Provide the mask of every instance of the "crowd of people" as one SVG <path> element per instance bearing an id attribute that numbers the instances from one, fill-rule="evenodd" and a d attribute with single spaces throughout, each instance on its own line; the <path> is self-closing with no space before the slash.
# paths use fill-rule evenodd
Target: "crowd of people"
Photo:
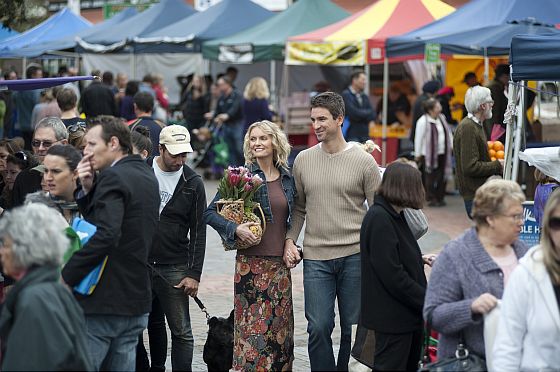
<path id="1" fill-rule="evenodd" d="M 426 96 L 415 129 L 416 161 L 400 159 L 381 169 L 362 142 L 368 137 L 364 129 L 376 116 L 364 89 L 365 74 L 357 72 L 342 95 L 329 91 L 315 95 L 310 102 L 310 123 L 319 143 L 298 153 L 292 166 L 287 162 L 292 149 L 284 130 L 271 120 L 266 80 L 254 77 L 242 94 L 236 89 L 231 69 L 212 85 L 202 76 L 193 75 L 181 95 L 186 125 L 169 125 L 155 112 L 170 108 L 161 79 L 146 76 L 139 84 L 119 73 L 115 86 L 110 73 L 78 93 L 71 86 L 54 89 L 52 101 L 27 106 L 38 122 L 21 125 L 22 111 L 15 105 L 21 137 L 0 141 L 0 174 L 2 178 L 0 242 L 4 295 L 0 318 L 3 370 L 165 370 L 168 325 L 171 336 L 171 363 L 174 370 L 191 370 L 195 348 L 188 302 L 198 294 L 205 257 L 208 225 L 215 229 L 226 247 L 249 246 L 238 250 L 235 258 L 232 368 L 236 370 L 292 370 L 294 361 L 294 322 L 291 269 L 302 263 L 310 368 L 315 371 L 346 370 L 350 361 L 353 323 L 373 334 L 375 345 L 369 352 L 375 370 L 416 370 L 422 354 L 425 323 L 439 333 L 438 359 L 454 358 L 459 344 L 483 361 L 491 358 L 495 370 L 556 369 L 560 364 L 560 193 L 548 192 L 543 213 L 541 244 L 530 249 L 520 240 L 525 196 L 517 183 L 501 179 L 502 161 L 489 159 L 484 122 L 492 117 L 493 101 L 491 90 L 474 84 L 464 97 L 467 115 L 452 134 L 439 100 Z M 263 183 L 253 196 L 262 209 L 267 228 L 260 239 L 254 234 L 255 221 L 236 223 L 220 214 L 221 191 L 207 204 L 204 180 L 186 161 L 195 150 L 198 131 L 209 122 L 221 130 L 230 152 L 229 165 L 242 166 Z M 423 205 L 441 206 L 454 154 L 459 188 L 474 226 L 448 243 L 438 255 L 423 255 L 417 241 L 427 231 Z M 483 334 L 485 316 L 499 307 L 501 312 L 494 345 L 488 345 Z M 96 228 L 79 249 L 72 248 L 74 222 L 85 221 Z M 100 275 L 89 291 L 77 293 L 85 277 L 100 267 Z M 338 355 L 333 354 L 333 337 L 336 304 L 341 334 Z M 149 337 L 149 356 L 144 347 L 144 329 Z M 350 124 L 345 138 L 342 125 L 348 116 Z M 425 274 L 426 265 L 433 267 L 428 280 Z M 58 114 L 48 108 L 57 102 Z M 297 245 L 304 228 L 303 246 Z"/>

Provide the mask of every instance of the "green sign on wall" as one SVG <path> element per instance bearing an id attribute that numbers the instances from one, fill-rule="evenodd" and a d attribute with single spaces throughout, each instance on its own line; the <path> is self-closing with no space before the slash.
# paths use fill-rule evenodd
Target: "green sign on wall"
<path id="1" fill-rule="evenodd" d="M 436 63 L 440 61 L 440 50 L 441 52 L 440 44 L 429 43 L 425 43 L 425 50 L 424 54 L 425 58 L 425 62 L 430 63 Z"/>
<path id="2" fill-rule="evenodd" d="M 121 11 L 126 9 L 130 7 L 134 7 L 140 12 L 146 9 L 152 5 L 160 1 L 149 1 L 136 4 L 127 3 L 115 4 L 103 4 L 103 16 L 105 20 L 110 18 Z"/>

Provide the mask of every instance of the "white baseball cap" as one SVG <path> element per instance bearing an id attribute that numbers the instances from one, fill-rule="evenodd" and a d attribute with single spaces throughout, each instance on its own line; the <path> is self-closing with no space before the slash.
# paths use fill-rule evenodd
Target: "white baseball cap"
<path id="1" fill-rule="evenodd" d="M 165 147 L 169 152 L 170 154 L 175 155 L 183 153 L 189 153 L 194 152 L 190 143 L 190 134 L 187 128 L 179 125 L 170 125 L 162 129 L 160 133 L 160 145 L 165 145 Z"/>

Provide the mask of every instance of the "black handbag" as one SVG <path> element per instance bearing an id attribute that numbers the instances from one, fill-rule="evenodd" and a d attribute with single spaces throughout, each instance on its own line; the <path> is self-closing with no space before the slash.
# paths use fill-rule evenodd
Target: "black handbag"
<path id="1" fill-rule="evenodd" d="M 375 346 L 375 332 L 366 328 L 359 323 L 358 322 L 354 344 L 351 350 L 351 356 L 359 362 L 364 365 L 372 369 L 374 364 Z"/>
<path id="2" fill-rule="evenodd" d="M 463 332 L 461 332 L 455 355 L 455 356 L 439 360 L 435 362 L 431 362 L 429 354 L 429 339 L 431 332 L 431 315 L 428 319 L 422 359 L 419 363 L 419 372 L 472 372 L 478 372 L 487 371 L 486 363 L 484 359 L 474 354 L 470 353 L 464 340 Z"/>

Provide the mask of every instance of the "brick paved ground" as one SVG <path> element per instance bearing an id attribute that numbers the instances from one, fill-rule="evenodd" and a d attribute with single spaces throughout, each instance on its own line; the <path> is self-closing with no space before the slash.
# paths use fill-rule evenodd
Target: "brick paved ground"
<path id="1" fill-rule="evenodd" d="M 232 280 L 234 269 L 235 252 L 224 252 L 217 234 L 212 228 L 208 228 L 208 236 L 205 263 L 199 291 L 199 297 L 204 303 L 211 315 L 227 317 L 233 306 L 233 284 Z M 465 214 L 462 199 L 458 196 L 448 196 L 446 200 L 448 205 L 442 208 L 428 208 L 424 210 L 430 225 L 430 230 L 419 242 L 424 253 L 436 252 L 440 250 L 445 243 L 458 235 L 471 225 Z M 295 332 L 294 336 L 295 346 L 295 352 L 294 371 L 310 371 L 307 353 L 307 343 L 306 322 L 304 314 L 302 264 L 292 271 Z M 207 330 L 205 316 L 191 300 L 191 320 L 195 341 L 193 371 L 206 371 L 206 366 L 202 359 L 202 352 Z M 206 181 L 207 198 L 211 201 L 216 191 L 216 181 Z M 337 324 L 333 333 L 333 349 L 338 350 L 339 336 L 340 331 Z M 170 345 L 170 336 L 169 340 L 168 355 L 166 366 L 171 371 Z"/>

